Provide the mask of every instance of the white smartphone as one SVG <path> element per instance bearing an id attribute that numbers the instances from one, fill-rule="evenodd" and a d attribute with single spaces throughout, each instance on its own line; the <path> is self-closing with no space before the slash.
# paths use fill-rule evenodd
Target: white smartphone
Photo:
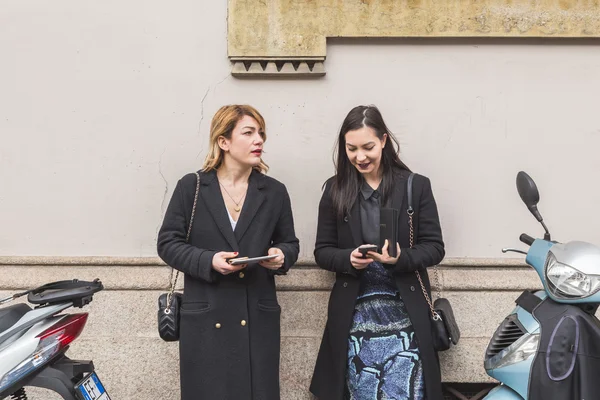
<path id="1" fill-rule="evenodd" d="M 252 263 L 264 260 L 268 260 L 276 258 L 280 255 L 278 254 L 274 254 L 272 255 L 263 256 L 257 257 L 251 257 L 253 258 L 246 257 L 236 258 L 228 260 L 228 264 L 235 265 Z"/>

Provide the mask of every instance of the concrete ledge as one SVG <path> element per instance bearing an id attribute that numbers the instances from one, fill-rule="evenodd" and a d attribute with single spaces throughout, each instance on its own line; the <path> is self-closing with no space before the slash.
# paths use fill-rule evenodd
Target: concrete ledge
<path id="1" fill-rule="evenodd" d="M 470 383 L 495 382 L 485 372 L 483 364 L 485 351 L 489 342 L 489 338 L 470 338 L 466 337 L 461 339 L 458 345 L 447 351 L 439 353 L 442 370 L 442 378 L 444 382 L 463 382 Z"/>
<path id="2" fill-rule="evenodd" d="M 107 290 L 168 290 L 170 269 L 163 266 L 141 266 L 123 265 L 119 266 L 43 265 L 20 265 L 16 266 L 0 265 L 0 290 L 19 290 L 36 287 L 52 281 L 73 279 L 88 280 L 100 278 Z M 467 267 L 454 266 L 450 267 L 440 267 L 440 290 L 466 290 L 473 291 L 529 289 L 541 287 L 539 279 L 533 270 L 525 268 L 479 267 Z M 335 280 L 334 274 L 316 267 L 300 267 L 295 267 L 285 276 L 276 277 L 278 289 L 284 291 L 320 290 L 329 291 L 332 287 Z M 178 281 L 178 289 L 183 289 L 183 279 Z M 431 278 L 434 289 L 438 288 L 431 272 Z"/>
<path id="3" fill-rule="evenodd" d="M 18 290 L 35 287 L 51 281 L 76 278 L 84 280 L 101 279 L 107 290 L 167 290 L 169 286 L 169 268 L 157 258 L 136 258 L 86 257 L 79 258 L 31 257 L 0 257 L 0 290 Z M 440 290 L 466 290 L 473 291 L 529 289 L 541 287 L 539 279 L 531 268 L 524 266 L 521 260 L 503 259 L 494 260 L 488 259 L 446 259 L 440 266 Z M 287 276 L 276 277 L 278 289 L 284 291 L 321 290 L 329 292 L 334 282 L 334 274 L 321 269 L 305 260 L 290 271 Z M 183 288 L 181 279 L 179 289 Z"/>
<path id="4" fill-rule="evenodd" d="M 84 311 L 91 313 L 86 329 L 69 351 L 69 356 L 76 359 L 93 359 L 101 378 L 115 399 L 178 399 L 178 343 L 166 343 L 159 339 L 156 330 L 156 298 L 161 291 L 110 291 L 99 293 Z M 321 291 L 304 291 L 300 292 L 281 292 L 278 299 L 282 307 L 281 386 L 283 400 L 311 399 L 308 389 L 326 318 L 328 293 Z M 457 382 L 480 382 L 491 381 L 483 369 L 483 355 L 491 334 L 499 322 L 513 307 L 513 301 L 519 292 L 507 293 L 462 292 L 448 294 L 462 330 L 462 340 L 456 348 L 441 354 L 444 381 Z M 54 400 L 45 393 L 36 398 Z M 0 297 L 8 293 L 0 291 Z"/>
<path id="5" fill-rule="evenodd" d="M 53 265 L 104 266 L 127 266 L 131 265 L 140 266 L 165 266 L 166 264 L 158 257 L 121 257 L 99 256 L 0 256 L 0 265 Z M 458 257 L 446 257 L 439 266 L 485 266 L 508 267 L 525 267 L 526 265 L 523 259 L 511 258 L 480 258 Z M 300 258 L 295 265 L 299 266 L 312 266 L 316 265 L 315 260 L 311 257 L 309 258 Z"/>
<path id="6" fill-rule="evenodd" d="M 94 297 L 94 301 L 83 310 L 90 313 L 87 327 L 69 351 L 71 358 L 94 359 L 98 371 L 114 399 L 174 399 L 179 397 L 178 378 L 178 344 L 160 341 L 156 329 L 157 297 L 168 288 L 169 269 L 157 258 L 64 257 L 1 257 L 0 262 L 0 299 L 25 288 L 32 288 L 51 281 L 66 279 L 102 279 L 107 289 Z M 491 382 L 483 368 L 484 352 L 491 336 L 500 322 L 514 307 L 514 301 L 523 289 L 540 287 L 539 279 L 533 270 L 524 266 L 521 260 L 499 259 L 446 259 L 440 268 L 442 296 L 450 298 L 462 335 L 459 345 L 451 350 L 440 354 L 443 378 L 446 382 Z M 334 282 L 334 274 L 320 269 L 308 260 L 304 260 L 286 276 L 277 277 L 278 297 L 282 307 L 281 328 L 281 388 L 282 400 L 313 400 L 308 389 L 327 314 L 329 292 Z M 38 399 L 58 400 L 46 391 L 32 391 L 31 395 Z"/>

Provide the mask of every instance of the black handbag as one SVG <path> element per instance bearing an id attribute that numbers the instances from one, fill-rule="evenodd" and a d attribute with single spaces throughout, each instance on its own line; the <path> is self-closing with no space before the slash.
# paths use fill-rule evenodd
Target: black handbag
<path id="1" fill-rule="evenodd" d="M 439 291 L 440 287 L 439 274 L 437 266 L 434 266 L 434 273 L 438 292 L 437 299 L 433 304 L 417 269 L 415 273 L 419 282 L 424 296 L 429 306 L 431 313 L 431 330 L 433 346 L 436 351 L 444 351 L 450 349 L 452 345 L 456 345 L 460 338 L 460 331 L 451 306 L 447 298 L 441 298 Z M 407 187 L 408 206 L 407 211 L 409 218 L 410 236 L 410 246 L 412 249 L 414 239 L 413 218 L 414 210 L 412 204 L 412 183 L 415 173 L 411 173 L 408 178 Z"/>
<path id="2" fill-rule="evenodd" d="M 179 271 L 176 272 L 174 280 L 173 277 L 174 268 L 171 268 L 170 277 L 170 292 L 159 295 L 158 304 L 158 328 L 159 336 L 165 341 L 170 342 L 179 340 L 180 330 L 180 309 L 182 301 L 182 297 L 181 293 L 174 293 L 179 275 Z M 196 172 L 197 181 L 195 194 L 191 216 L 186 239 L 188 244 L 190 236 L 196 208 L 200 184 L 200 175 Z"/>

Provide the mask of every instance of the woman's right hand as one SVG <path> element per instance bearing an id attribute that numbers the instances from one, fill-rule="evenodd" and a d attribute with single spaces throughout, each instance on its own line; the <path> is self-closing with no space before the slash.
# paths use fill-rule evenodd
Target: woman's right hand
<path id="1" fill-rule="evenodd" d="M 372 261 L 373 263 L 373 259 L 369 258 L 363 258 L 361 253 L 357 247 L 351 254 L 350 256 L 350 260 L 353 267 L 360 270 L 365 269 Z"/>
<path id="2" fill-rule="evenodd" d="M 218 252 L 213 256 L 212 263 L 212 268 L 219 273 L 223 275 L 227 275 L 245 268 L 248 264 L 236 265 L 232 265 L 227 262 L 228 259 L 234 258 L 238 256 L 239 252 Z"/>

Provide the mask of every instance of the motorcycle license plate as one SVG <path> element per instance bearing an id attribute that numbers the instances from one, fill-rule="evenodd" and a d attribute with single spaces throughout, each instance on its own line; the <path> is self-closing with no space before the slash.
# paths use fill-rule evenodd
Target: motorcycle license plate
<path id="1" fill-rule="evenodd" d="M 76 390 L 81 400 L 111 400 L 100 380 L 95 372 L 93 372 L 85 378 L 76 386 Z"/>

